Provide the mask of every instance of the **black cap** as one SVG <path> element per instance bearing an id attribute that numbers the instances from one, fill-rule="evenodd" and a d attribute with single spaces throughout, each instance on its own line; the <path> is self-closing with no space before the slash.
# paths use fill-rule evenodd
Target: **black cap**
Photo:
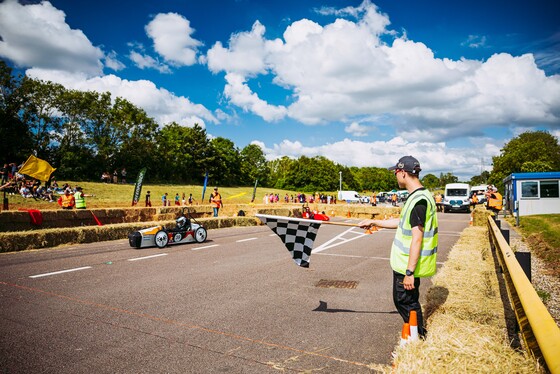
<path id="1" fill-rule="evenodd" d="M 76 188 L 77 192 L 78 191 L 82 190 L 82 187 L 78 186 Z"/>
<path id="2" fill-rule="evenodd" d="M 390 170 L 403 170 L 407 172 L 408 173 L 414 174 L 418 174 L 421 170 L 419 161 L 415 158 L 411 156 L 405 156 L 401 158 L 400 158 L 396 165 L 388 168 Z"/>

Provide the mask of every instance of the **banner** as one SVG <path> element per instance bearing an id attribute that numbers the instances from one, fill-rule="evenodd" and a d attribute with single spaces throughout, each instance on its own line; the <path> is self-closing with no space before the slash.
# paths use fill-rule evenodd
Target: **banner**
<path id="1" fill-rule="evenodd" d="M 203 185 L 202 197 L 201 200 L 203 204 L 204 202 L 204 198 L 207 186 L 208 178 L 208 171 L 206 171 L 205 177 Z"/>
<path id="2" fill-rule="evenodd" d="M 51 175 L 56 169 L 51 166 L 48 162 L 38 158 L 32 155 L 31 154 L 22 167 L 18 172 L 20 174 L 27 175 L 33 178 L 43 181 L 48 181 Z"/>
<path id="3" fill-rule="evenodd" d="M 146 172 L 147 170 L 146 168 L 142 168 L 139 173 L 136 181 L 133 195 L 132 206 L 136 205 L 138 202 L 140 198 L 142 187 L 143 180 Z"/>
<path id="4" fill-rule="evenodd" d="M 251 202 L 252 204 L 254 201 L 256 196 L 256 192 L 258 181 L 258 179 L 256 179 L 253 191 Z"/>

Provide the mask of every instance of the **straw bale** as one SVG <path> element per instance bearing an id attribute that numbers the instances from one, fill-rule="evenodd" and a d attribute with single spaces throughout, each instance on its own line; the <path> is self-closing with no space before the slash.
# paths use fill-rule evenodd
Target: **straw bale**
<path id="1" fill-rule="evenodd" d="M 486 227 L 467 227 L 449 254 L 447 261 L 433 278 L 433 284 L 427 292 L 427 301 L 424 309 L 427 317 L 427 335 L 426 340 L 407 344 L 403 347 L 398 347 L 394 353 L 393 373 L 445 373 L 466 372 L 489 373 L 537 373 L 543 371 L 536 362 L 526 354 L 512 348 L 509 341 L 505 319 L 493 257 L 488 255 L 490 251 Z"/>
<path id="2" fill-rule="evenodd" d="M 477 205 L 473 212 L 472 211 L 473 221 L 473 226 L 486 226 L 488 221 L 487 220 L 488 216 L 493 214 L 492 212 L 488 210 L 482 205 Z"/>

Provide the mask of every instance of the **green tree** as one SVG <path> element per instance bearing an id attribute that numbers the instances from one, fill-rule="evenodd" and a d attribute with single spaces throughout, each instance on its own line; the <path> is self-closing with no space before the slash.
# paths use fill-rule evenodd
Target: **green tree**
<path id="1" fill-rule="evenodd" d="M 378 192 L 391 190 L 398 187 L 398 185 L 394 176 L 393 172 L 385 168 L 369 167 L 364 167 L 360 168 L 354 167 L 350 169 L 355 178 L 355 180 L 357 185 L 353 185 L 351 189 L 359 191 L 374 191 Z"/>
<path id="2" fill-rule="evenodd" d="M 240 164 L 241 166 L 241 157 L 239 151 L 231 140 L 222 137 L 218 137 L 210 140 L 210 146 L 212 154 L 213 154 L 212 163 L 209 169 L 214 177 L 213 179 L 215 184 L 223 186 L 234 186 L 239 184 L 241 179 Z"/>
<path id="3" fill-rule="evenodd" d="M 445 186 L 446 184 L 453 183 L 457 183 L 458 181 L 458 177 L 457 177 L 450 172 L 444 174 L 442 173 L 440 173 L 440 177 L 439 178 L 440 182 L 440 186 Z"/>
<path id="4" fill-rule="evenodd" d="M 488 183 L 493 184 L 503 191 L 503 180 L 512 173 L 522 172 L 524 163 L 526 170 L 536 170 L 540 171 L 555 170 L 560 170 L 560 146 L 556 137 L 545 131 L 535 131 L 531 132 L 525 132 L 509 141 L 502 149 L 500 155 L 493 157 L 493 168 Z"/>
<path id="5" fill-rule="evenodd" d="M 293 166 L 298 161 L 285 156 L 281 157 L 283 158 L 276 159 L 268 162 L 268 167 L 270 171 L 270 176 L 269 181 L 270 187 L 281 189 L 291 189 L 288 187 L 287 174 L 288 172 Z"/>
<path id="6" fill-rule="evenodd" d="M 472 186 L 479 185 L 487 184 L 487 180 L 488 181 L 490 176 L 490 172 L 488 171 L 483 171 L 480 175 L 474 176 L 471 178 L 470 183 Z"/>
<path id="7" fill-rule="evenodd" d="M 159 180 L 169 182 L 194 183 L 201 184 L 207 169 L 209 172 L 209 178 L 212 184 L 216 172 L 212 168 L 212 173 L 210 173 L 212 166 L 211 152 L 208 138 L 206 132 L 200 125 L 196 124 L 191 128 L 178 125 L 177 123 L 172 123 L 163 127 L 159 132 L 157 136 L 157 144 L 156 157 L 158 162 L 158 166 L 155 175 Z"/>
<path id="8" fill-rule="evenodd" d="M 63 86 L 49 81 L 36 80 L 24 76 L 21 86 L 22 93 L 25 97 L 25 101 L 20 111 L 20 118 L 28 127 L 30 133 L 32 146 L 36 156 L 43 159 L 50 160 L 53 152 L 53 142 L 61 129 L 61 118 L 57 115 L 59 111 L 58 100 L 61 95 L 65 90 Z"/>
<path id="9" fill-rule="evenodd" d="M 21 119 L 19 114 L 23 107 L 25 99 L 22 91 L 21 84 L 22 77 L 13 77 L 12 70 L 3 60 L 0 60 L 0 162 L 5 163 L 14 162 L 18 163 L 23 161 L 32 153 L 33 149 L 31 134 L 27 125 Z"/>
<path id="10" fill-rule="evenodd" d="M 257 144 L 249 144 L 241 150 L 240 154 L 241 160 L 241 181 L 243 185 L 251 185 L 258 179 L 260 186 L 269 186 L 268 180 L 270 173 L 263 150 Z"/>
<path id="11" fill-rule="evenodd" d="M 440 179 L 433 174 L 426 174 L 425 176 L 421 178 L 422 185 L 427 188 L 431 190 L 441 187 L 440 184 Z"/>
<path id="12" fill-rule="evenodd" d="M 143 109 L 137 107 L 125 99 L 117 98 L 110 111 L 112 125 L 115 129 L 117 150 L 114 157 L 115 164 L 127 169 L 129 175 L 136 175 L 144 166 L 153 171 L 157 166 L 157 161 L 154 156 L 156 152 L 156 137 L 158 128 L 158 124 L 150 117 L 146 113 Z"/>

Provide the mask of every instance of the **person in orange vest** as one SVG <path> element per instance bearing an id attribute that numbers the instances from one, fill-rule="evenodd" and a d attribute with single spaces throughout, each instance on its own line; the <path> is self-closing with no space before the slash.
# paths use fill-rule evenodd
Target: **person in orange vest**
<path id="1" fill-rule="evenodd" d="M 397 205 L 397 201 L 398 197 L 396 193 L 394 194 L 393 194 L 391 198 L 392 202 L 392 205 L 395 206 Z"/>
<path id="2" fill-rule="evenodd" d="M 501 194 L 500 194 L 495 186 L 491 186 L 487 192 L 486 191 L 487 200 L 487 204 L 486 208 L 489 210 L 493 211 L 496 215 L 497 216 L 502 209 L 503 205 L 503 198 Z"/>
<path id="3" fill-rule="evenodd" d="M 218 187 L 215 187 L 210 199 L 211 201 L 214 205 L 213 209 L 214 215 L 214 217 L 218 217 L 218 213 L 220 208 L 223 207 L 221 194 L 218 191 Z"/>
<path id="4" fill-rule="evenodd" d="M 64 195 L 63 195 L 59 198 L 57 202 L 62 208 L 63 209 L 73 209 L 75 206 L 75 198 L 70 189 L 68 187 L 65 191 Z"/>
<path id="5" fill-rule="evenodd" d="M 434 197 L 435 203 L 436 201 L 437 212 L 441 212 L 443 211 L 442 196 L 440 193 L 437 193 Z"/>
<path id="6" fill-rule="evenodd" d="M 372 206 L 377 206 L 377 196 L 375 192 L 374 191 L 371 198 L 371 202 Z"/>
<path id="7" fill-rule="evenodd" d="M 474 210 L 479 201 L 476 193 L 473 193 L 471 199 L 471 210 Z"/>

